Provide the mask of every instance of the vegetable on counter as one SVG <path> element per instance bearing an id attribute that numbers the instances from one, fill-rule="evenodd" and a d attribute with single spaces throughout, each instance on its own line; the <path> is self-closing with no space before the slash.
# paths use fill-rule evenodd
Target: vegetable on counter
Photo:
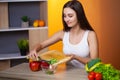
<path id="1" fill-rule="evenodd" d="M 40 66 L 40 64 L 41 66 L 40 61 L 33 61 L 29 62 L 29 67 L 31 71 L 39 71 L 41 69 Z"/>
<path id="2" fill-rule="evenodd" d="M 112 65 L 108 64 L 101 64 L 94 69 L 95 72 L 99 72 L 102 73 L 103 77 L 103 80 L 120 80 L 120 71 L 114 68 Z"/>
<path id="3" fill-rule="evenodd" d="M 94 59 L 87 63 L 85 67 L 86 71 L 88 72 L 88 76 L 89 80 L 120 80 L 120 71 L 116 69 L 110 64 L 106 64 L 102 62 L 99 58 L 95 59 Z M 98 73 L 102 74 L 102 79 L 89 79 L 92 78 L 94 77 L 90 74 L 92 73 L 92 75 L 94 71 L 94 73 Z M 99 76 L 100 76 L 100 75 L 99 74 Z"/>
<path id="4" fill-rule="evenodd" d="M 95 66 L 99 66 L 97 65 L 102 64 L 100 59 L 98 58 L 96 59 L 94 59 L 88 62 L 85 66 L 86 71 L 89 72 L 95 70 L 93 69 L 97 67 Z"/>
<path id="5" fill-rule="evenodd" d="M 98 72 L 91 71 L 88 75 L 88 79 L 91 80 L 102 80 L 102 74 Z"/>
<path id="6" fill-rule="evenodd" d="M 40 71 L 41 70 L 47 74 L 54 74 L 54 71 L 56 70 L 51 69 L 50 66 L 51 65 L 58 62 L 58 60 L 54 58 L 49 60 L 50 61 L 44 60 L 42 60 L 39 56 L 37 60 L 33 60 L 29 58 L 28 57 L 29 61 L 29 66 L 30 70 L 36 72 L 36 71 Z"/>

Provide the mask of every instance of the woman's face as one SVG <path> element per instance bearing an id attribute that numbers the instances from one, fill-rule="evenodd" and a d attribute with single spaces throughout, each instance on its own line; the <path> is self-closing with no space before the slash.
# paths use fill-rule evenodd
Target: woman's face
<path id="1" fill-rule="evenodd" d="M 79 24 L 78 23 L 76 12 L 72 9 L 68 7 L 63 9 L 65 10 L 63 11 L 64 13 L 63 12 L 64 18 L 64 20 L 68 26 L 69 27 L 73 27 Z"/>

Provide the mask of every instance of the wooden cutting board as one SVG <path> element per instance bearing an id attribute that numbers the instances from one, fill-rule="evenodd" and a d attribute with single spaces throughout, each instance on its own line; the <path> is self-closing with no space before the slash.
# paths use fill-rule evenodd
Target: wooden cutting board
<path id="1" fill-rule="evenodd" d="M 40 58 L 44 60 L 57 59 L 58 61 L 65 58 L 66 57 L 65 54 L 59 51 L 55 50 L 50 50 L 52 51 L 49 51 L 42 53 L 39 54 Z"/>

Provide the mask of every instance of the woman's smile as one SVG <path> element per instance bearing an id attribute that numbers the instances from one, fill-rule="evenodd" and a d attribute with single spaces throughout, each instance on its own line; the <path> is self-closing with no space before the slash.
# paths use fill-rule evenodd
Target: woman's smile
<path id="1" fill-rule="evenodd" d="M 71 22 L 66 22 L 66 23 L 70 28 L 70 25 L 73 23 Z"/>
<path id="2" fill-rule="evenodd" d="M 64 20 L 68 26 L 68 27 L 72 27 L 76 25 L 78 23 L 77 20 L 78 22 L 76 14 L 74 10 L 68 7 L 64 9 Z"/>

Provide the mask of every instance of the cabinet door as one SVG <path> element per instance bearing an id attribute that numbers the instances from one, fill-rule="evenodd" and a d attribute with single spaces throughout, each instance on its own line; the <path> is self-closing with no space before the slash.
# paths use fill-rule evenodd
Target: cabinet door
<path id="1" fill-rule="evenodd" d="M 8 28 L 8 3 L 0 3 L 0 28 Z"/>
<path id="2" fill-rule="evenodd" d="M 31 50 L 32 50 L 36 44 L 37 44 L 47 39 L 48 37 L 48 30 L 46 29 L 37 29 L 33 30 L 29 30 L 29 43 L 30 47 L 29 45 L 30 49 Z M 47 51 L 47 48 L 46 48 L 41 51 L 42 52 Z"/>
<path id="3" fill-rule="evenodd" d="M 10 68 L 10 60 L 4 60 L 0 61 L 0 71 L 3 70 L 8 69 L 6 68 Z"/>

